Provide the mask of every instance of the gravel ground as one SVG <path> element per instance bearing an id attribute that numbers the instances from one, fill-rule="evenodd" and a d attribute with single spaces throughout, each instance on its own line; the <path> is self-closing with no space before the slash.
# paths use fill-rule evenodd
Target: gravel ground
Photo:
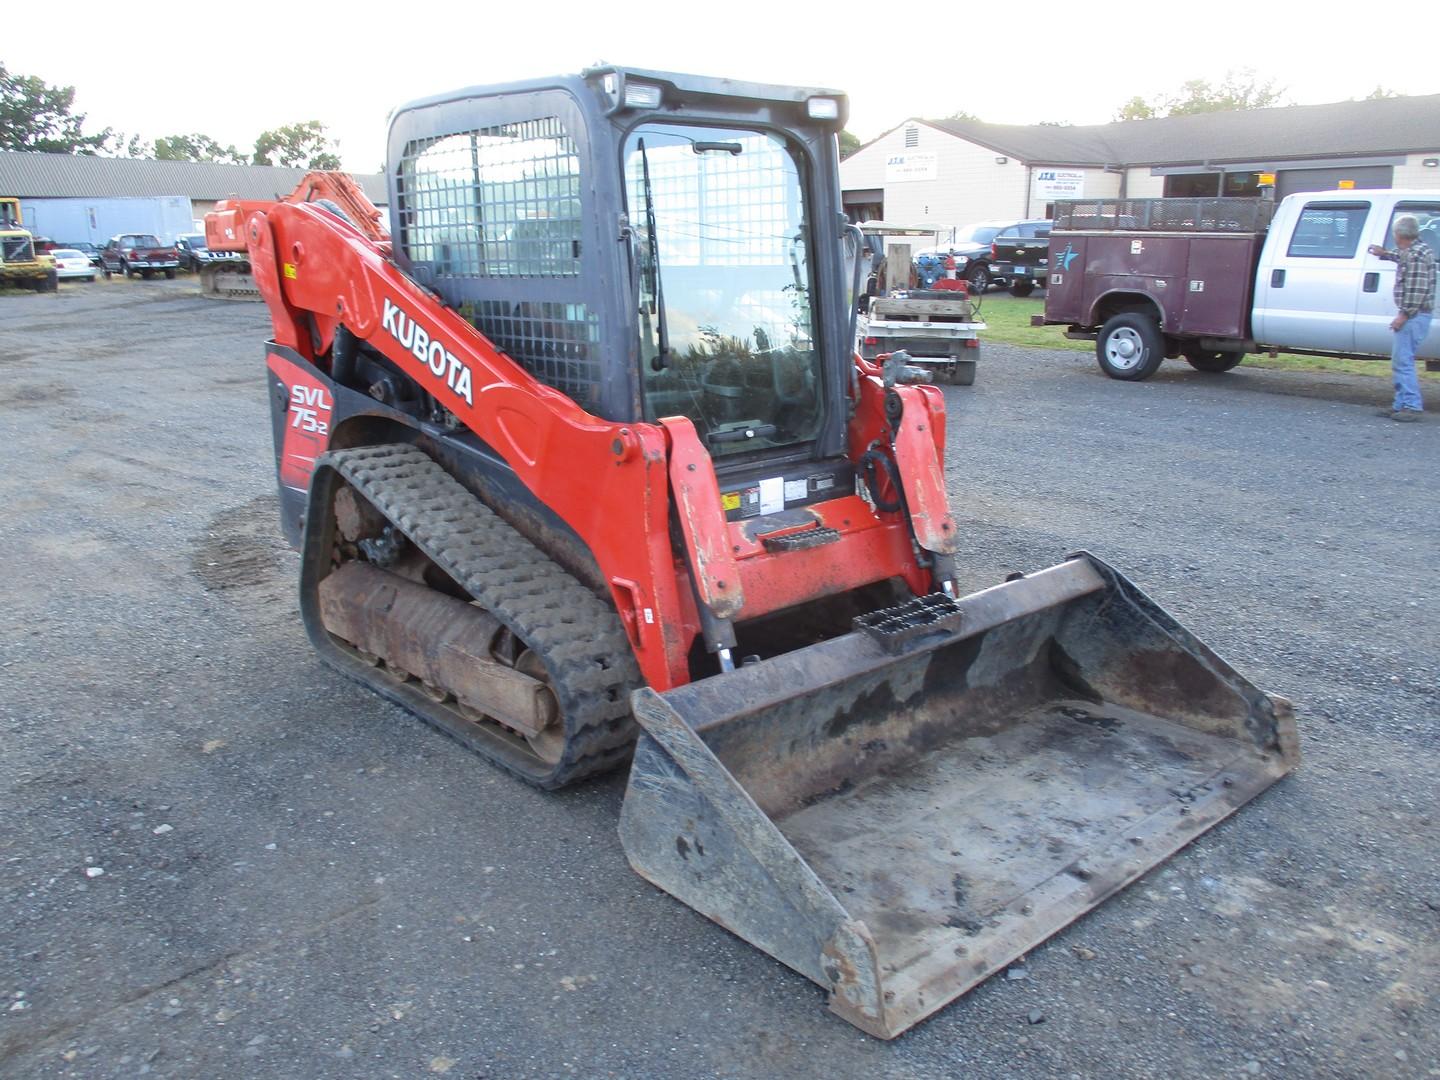
<path id="1" fill-rule="evenodd" d="M 1385 380 L 1248 370 L 1208 378 L 1177 365 L 1139 386 L 1105 380 L 1085 354 L 987 346 L 976 387 L 948 389 L 953 506 L 969 539 L 964 584 L 976 588 L 1083 547 L 1104 555 L 1263 687 L 1296 700 L 1305 760 L 1299 772 L 1029 956 L 1022 978 L 998 976 L 894 1043 L 873 1041 L 827 1013 L 819 990 L 630 873 L 615 834 L 623 777 L 548 796 L 519 785 L 316 661 L 301 632 L 294 596 L 295 557 L 278 538 L 261 344 L 268 324 L 262 305 L 202 301 L 188 282 L 115 282 L 0 299 L 0 407 L 7 466 L 0 474 L 0 545 L 14 557 L 0 612 L 0 890 L 8 924 L 0 942 L 0 1075 L 35 1077 L 769 1077 L 1440 1077 L 1440 892 L 1437 701 L 1440 421 L 1402 427 L 1371 415 L 1389 396 Z"/>

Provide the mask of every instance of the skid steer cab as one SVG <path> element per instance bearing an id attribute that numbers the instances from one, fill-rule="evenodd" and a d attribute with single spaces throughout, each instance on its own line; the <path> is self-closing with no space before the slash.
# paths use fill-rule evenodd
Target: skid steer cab
<path id="1" fill-rule="evenodd" d="M 603 66 L 574 76 L 442 93 L 398 109 L 390 124 L 385 215 L 343 174 L 315 173 L 278 203 L 222 202 L 206 222 L 211 250 L 245 251 L 275 329 L 266 347 L 284 531 L 302 549 L 301 608 L 309 636 L 324 659 L 524 780 L 549 789 L 633 760 L 620 833 L 637 872 L 828 989 L 835 1011 L 879 1037 L 894 1037 L 1125 884 L 1284 774 L 1297 760 L 1289 709 L 1247 682 L 1100 559 L 1080 553 L 1055 567 L 963 596 L 957 585 L 964 539 L 946 500 L 944 393 L 895 356 L 881 366 L 856 356 L 853 311 L 862 244 L 841 211 L 836 137 L 849 111 L 843 93 Z"/>

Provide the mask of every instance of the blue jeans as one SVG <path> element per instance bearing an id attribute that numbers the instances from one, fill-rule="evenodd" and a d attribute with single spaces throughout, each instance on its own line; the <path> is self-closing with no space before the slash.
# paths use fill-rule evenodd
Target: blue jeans
<path id="1" fill-rule="evenodd" d="M 1424 340 L 1430 328 L 1432 317 L 1431 313 L 1420 313 L 1408 319 L 1401 329 L 1394 332 L 1392 351 L 1392 366 L 1395 394 L 1393 407 L 1395 411 L 1408 410 L 1421 411 L 1423 407 L 1415 361 L 1417 350 Z"/>

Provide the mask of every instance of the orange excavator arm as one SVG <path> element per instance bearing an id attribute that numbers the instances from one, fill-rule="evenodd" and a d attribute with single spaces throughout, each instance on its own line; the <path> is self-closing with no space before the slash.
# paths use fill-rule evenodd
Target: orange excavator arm
<path id="1" fill-rule="evenodd" d="M 348 173 L 318 170 L 307 173 L 291 193 L 272 200 L 229 199 L 220 201 L 206 219 L 207 246 L 212 250 L 246 252 L 248 248 L 244 225 L 252 213 L 269 211 L 278 203 L 308 203 L 327 202 L 340 211 L 366 237 L 389 252 L 389 234 L 382 211 L 373 205 L 357 182 Z"/>

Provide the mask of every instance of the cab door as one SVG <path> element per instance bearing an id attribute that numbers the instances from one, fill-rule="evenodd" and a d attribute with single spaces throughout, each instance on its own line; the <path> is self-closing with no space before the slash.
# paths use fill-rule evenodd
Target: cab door
<path id="1" fill-rule="evenodd" d="M 1356 351 L 1384 356 L 1390 355 L 1393 337 L 1389 327 L 1397 311 L 1393 296 L 1397 264 L 1362 252 L 1364 256 L 1362 285 L 1356 302 Z M 1435 254 L 1440 255 L 1440 195 L 1432 199 L 1407 200 L 1397 203 L 1390 212 L 1383 239 L 1376 241 L 1388 250 L 1395 250 L 1394 223 L 1397 217 L 1408 215 L 1416 218 L 1420 228 L 1420 238 Z M 1418 353 L 1422 356 L 1440 359 L 1440 320 L 1432 320 L 1432 326 Z"/>
<path id="2" fill-rule="evenodd" d="M 1307 200 L 1295 220 L 1294 228 L 1256 282 L 1254 326 L 1256 339 L 1266 345 L 1339 352 L 1354 350 L 1356 297 L 1360 294 L 1365 260 L 1364 241 L 1372 208 L 1371 200 L 1320 198 Z"/>

